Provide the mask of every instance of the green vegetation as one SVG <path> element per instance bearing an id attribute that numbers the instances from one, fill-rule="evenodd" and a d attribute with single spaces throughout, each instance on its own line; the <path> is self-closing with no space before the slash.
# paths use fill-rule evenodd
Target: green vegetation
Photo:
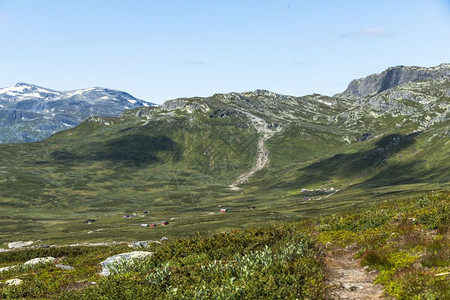
<path id="1" fill-rule="evenodd" d="M 17 277 L 26 281 L 23 287 L 3 286 L 3 297 L 28 297 L 105 298 L 119 295 L 124 298 L 210 298 L 212 294 L 227 298 L 323 298 L 326 272 L 321 252 L 333 249 L 358 249 L 357 256 L 367 268 L 379 272 L 376 281 L 384 285 L 386 293 L 397 298 L 440 299 L 449 295 L 444 283 L 448 276 L 448 193 L 429 193 L 435 190 L 448 190 L 450 176 L 448 98 L 441 93 L 450 86 L 448 80 L 425 85 L 413 83 L 414 93 L 394 90 L 361 99 L 344 99 L 313 95 L 299 98 L 279 95 L 263 91 L 170 101 L 161 107 L 143 108 L 125 112 L 118 118 L 93 117 L 75 128 L 61 132 L 42 142 L 0 146 L 0 245 L 16 241 L 33 241 L 38 248 L 0 253 L 0 267 L 20 264 L 30 258 L 51 256 L 74 267 L 73 271 L 62 270 L 52 265 L 16 268 L 0 273 L 1 280 Z M 124 265 L 119 273 L 102 279 L 98 274 L 100 260 L 127 250 L 126 242 L 158 240 L 167 236 L 171 242 L 153 243 L 149 249 L 154 255 L 138 264 Z M 268 163 L 236 191 L 228 186 L 254 166 L 263 151 L 259 142 L 263 134 L 273 137 L 263 142 L 268 151 Z M 118 243 L 100 247 L 52 247 L 85 242 L 114 242 Z M 140 225 L 163 221 L 170 221 L 168 226 L 146 227 Z M 418 200 L 410 199 L 424 194 L 429 195 Z M 227 213 L 218 213 L 221 208 L 229 209 Z"/>
<path id="2" fill-rule="evenodd" d="M 326 281 L 328 272 L 323 261 L 324 252 L 353 247 L 361 263 L 361 267 L 366 266 L 379 272 L 376 282 L 383 285 L 386 296 L 398 299 L 448 299 L 450 295 L 448 283 L 450 268 L 450 191 L 430 193 L 420 197 L 378 204 L 365 209 L 355 209 L 327 216 L 312 218 L 289 225 L 261 227 L 226 231 L 214 235 L 195 234 L 186 238 L 151 244 L 146 250 L 155 252 L 152 256 L 145 259 L 115 266 L 117 270 L 107 277 L 99 276 L 99 262 L 114 254 L 130 251 L 126 244 L 92 247 L 61 247 L 26 249 L 0 253 L 0 267 L 15 265 L 35 257 L 54 256 L 61 263 L 73 266 L 74 271 L 62 270 L 53 265 L 40 265 L 33 267 L 21 267 L 0 273 L 0 282 L 13 278 L 21 278 L 25 284 L 18 286 L 1 285 L 3 298 L 35 298 L 58 297 L 64 299 L 146 298 L 157 299 L 200 299 L 211 298 L 224 299 L 259 298 L 282 299 L 324 299 L 327 295 Z"/>
<path id="3" fill-rule="evenodd" d="M 329 216 L 321 218 L 317 224 L 320 229 L 317 238 L 319 242 L 325 243 L 329 242 L 336 246 L 341 247 L 355 245 L 359 248 L 357 256 L 361 258 L 362 265 L 367 266 L 380 272 L 375 282 L 385 286 L 385 293 L 398 299 L 450 299 L 449 273 L 450 269 L 450 192 L 440 192 L 430 194 L 411 200 L 384 204 L 372 209 Z"/>
<path id="4" fill-rule="evenodd" d="M 112 118 L 92 119 L 73 129 L 58 133 L 46 141 L 29 144 L 0 145 L 0 242 L 41 239 L 46 244 L 63 244 L 87 241 L 119 241 L 131 238 L 138 239 L 169 237 L 182 237 L 193 232 L 219 232 L 225 229 L 292 222 L 300 218 L 333 213 L 355 206 L 362 207 L 381 201 L 403 199 L 417 193 L 443 188 L 448 185 L 448 138 L 444 134 L 447 123 L 439 124 L 422 133 L 408 134 L 399 129 L 362 142 L 346 143 L 342 137 L 357 138 L 363 132 L 316 124 L 290 124 L 266 143 L 270 156 L 269 164 L 251 178 L 241 191 L 231 191 L 228 187 L 238 176 L 252 167 L 256 153 L 257 133 L 242 115 L 234 113 L 227 117 L 209 117 L 195 111 L 192 115 L 178 114 L 167 119 L 146 119 L 127 115 L 118 119 Z M 170 227 L 151 231 L 138 228 L 139 223 L 154 222 L 173 218 Z M 149 215 L 142 219 L 124 220 L 123 214 L 150 211 Z M 226 217 L 217 213 L 220 205 L 229 209 L 230 213 Z M 98 219 L 96 223 L 89 226 L 81 222 L 89 218 Z M 246 210 L 248 206 L 257 206 L 255 211 Z M 373 128 L 372 132 L 386 130 Z M 10 232 L 16 232 L 13 241 Z"/>

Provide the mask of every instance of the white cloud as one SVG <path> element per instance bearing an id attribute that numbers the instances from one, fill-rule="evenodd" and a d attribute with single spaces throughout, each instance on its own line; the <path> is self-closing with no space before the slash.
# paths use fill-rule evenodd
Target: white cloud
<path id="1" fill-rule="evenodd" d="M 294 62 L 293 65 L 294 68 L 301 68 L 306 67 L 307 63 L 303 61 L 296 61 L 298 62 Z"/>
<path id="2" fill-rule="evenodd" d="M 202 66 L 206 65 L 206 62 L 205 61 L 189 60 L 191 59 L 185 61 L 185 63 L 189 65 L 198 66 Z"/>
<path id="3" fill-rule="evenodd" d="M 114 56 L 112 57 L 108 57 L 107 59 L 108 61 L 125 62 L 140 62 L 148 60 L 144 57 L 134 56 Z"/>
<path id="4" fill-rule="evenodd" d="M 340 38 L 362 38 L 379 37 L 386 36 L 390 33 L 382 26 L 377 26 L 379 27 L 374 27 L 366 28 L 355 31 L 349 32 L 341 35 Z"/>

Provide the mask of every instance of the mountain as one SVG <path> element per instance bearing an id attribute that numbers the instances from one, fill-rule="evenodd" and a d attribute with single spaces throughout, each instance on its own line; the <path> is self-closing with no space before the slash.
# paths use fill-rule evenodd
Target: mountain
<path id="1" fill-rule="evenodd" d="M 154 104 L 137 99 L 125 92 L 97 87 L 63 92 L 53 90 L 25 83 L 17 83 L 16 86 L 0 89 L 0 143 L 32 142 L 44 139 L 58 131 L 74 127 L 90 116 L 119 116 L 124 110 L 144 106 L 153 106 Z"/>
<path id="2" fill-rule="evenodd" d="M 396 201 L 421 191 L 448 188 L 450 176 L 450 118 L 450 77 L 439 71 L 433 76 L 398 80 L 381 91 L 359 96 L 346 92 L 331 97 L 316 94 L 299 97 L 278 94 L 265 90 L 236 93 L 216 94 L 209 97 L 181 98 L 168 101 L 161 106 L 141 107 L 125 111 L 118 117 L 91 117 L 72 129 L 61 131 L 39 143 L 0 145 L 0 194 L 2 209 L 0 213 L 0 241 L 8 241 L 10 232 L 20 232 L 23 240 L 36 235 L 61 242 L 69 242 L 69 236 L 81 240 L 118 240 L 168 236 L 183 236 L 199 231 L 220 231 L 259 224 L 275 224 L 312 216 L 328 214 L 385 200 Z M 167 220 L 172 224 L 161 231 L 138 231 L 135 224 L 123 219 L 122 215 L 147 210 L 152 221 Z M 98 235 L 87 235 L 80 219 L 99 219 Z M 445 69 L 445 64 L 434 68 L 402 67 L 424 75 L 430 70 Z M 229 214 L 216 214 L 220 207 L 229 209 Z M 373 79 L 384 80 L 382 75 L 369 75 Z"/>
<path id="3" fill-rule="evenodd" d="M 448 79 L 450 76 L 450 64 L 444 63 L 432 68 L 401 66 L 391 67 L 379 74 L 373 74 L 364 78 L 353 80 L 342 94 L 336 96 L 352 96 L 363 97 L 376 94 L 388 89 L 407 83 L 426 81 L 431 80 L 435 81 L 441 79 Z"/>

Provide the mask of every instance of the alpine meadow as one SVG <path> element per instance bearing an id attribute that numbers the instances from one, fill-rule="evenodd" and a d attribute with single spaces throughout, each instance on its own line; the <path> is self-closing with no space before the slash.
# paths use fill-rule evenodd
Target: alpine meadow
<path id="1" fill-rule="evenodd" d="M 450 299 L 450 56 L 450 2 L 445 0 L 391 1 L 267 0 L 229 1 L 110 1 L 0 0 L 0 170 L 0 299 L 214 299 L 218 300 L 263 299 L 354 299 L 439 300 Z"/>

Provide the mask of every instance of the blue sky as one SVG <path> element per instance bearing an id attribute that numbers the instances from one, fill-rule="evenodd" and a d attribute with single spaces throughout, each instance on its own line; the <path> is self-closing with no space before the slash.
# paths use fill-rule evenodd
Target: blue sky
<path id="1" fill-rule="evenodd" d="M 10 86 L 18 82 L 27 82 L 59 90 L 64 90 L 100 86 L 124 90 L 139 98 L 159 103 L 176 97 L 207 96 L 220 92 L 245 91 L 261 88 L 281 93 L 299 96 L 312 93 L 331 95 L 343 91 L 350 80 L 379 72 L 390 66 L 401 65 L 433 66 L 450 60 L 450 1 L 436 0 L 324 1 L 276 0 L 178 1 L 168 0 L 152 1 L 76 0 L 0 0 L 0 87 Z"/>

